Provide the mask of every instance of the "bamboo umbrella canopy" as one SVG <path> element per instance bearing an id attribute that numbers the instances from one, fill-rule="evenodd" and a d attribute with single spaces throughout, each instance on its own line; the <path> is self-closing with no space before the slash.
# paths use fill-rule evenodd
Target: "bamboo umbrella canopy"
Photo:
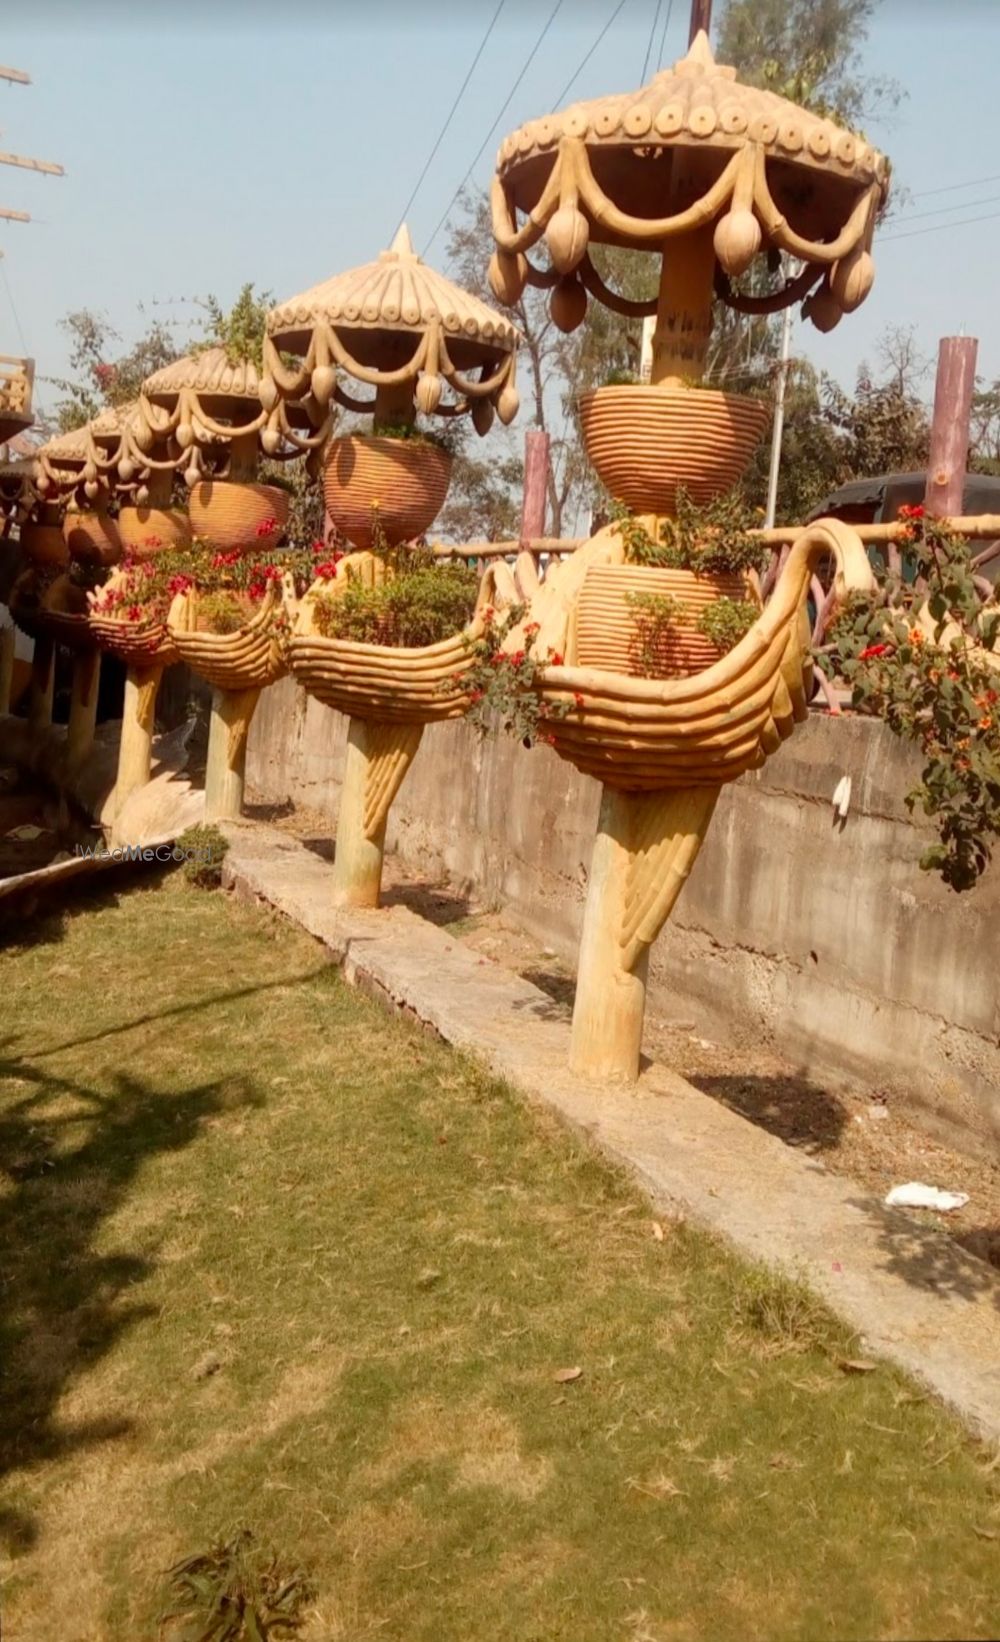
<path id="1" fill-rule="evenodd" d="M 872 233 L 888 193 L 889 162 L 863 138 L 766 90 L 741 84 L 733 68 L 717 64 L 703 31 L 683 58 L 637 91 L 574 104 L 563 111 L 530 121 L 503 139 L 492 187 L 492 219 L 497 249 L 491 264 L 491 286 L 502 302 L 515 302 L 527 282 L 553 288 L 552 316 L 567 331 L 583 320 L 588 295 L 633 318 L 692 306 L 677 299 L 697 279 L 741 312 L 770 312 L 804 298 L 804 314 L 825 331 L 862 302 L 873 284 Z M 645 302 L 628 301 L 605 284 L 589 253 L 592 244 L 645 249 L 663 256 L 660 294 Z M 748 295 L 734 285 L 762 252 L 798 259 L 802 270 L 766 295 Z M 526 255 L 544 236 L 552 268 L 535 269 Z M 698 256 L 689 254 L 698 235 Z"/>
<path id="2" fill-rule="evenodd" d="M 405 225 L 375 261 L 335 276 L 276 306 L 268 315 L 263 396 L 265 405 L 309 395 L 324 408 L 333 400 L 353 412 L 372 412 L 381 421 L 411 421 L 415 407 L 425 413 L 451 417 L 471 409 L 477 432 L 486 433 L 495 410 L 505 425 L 516 416 L 515 353 L 520 337 L 511 321 L 425 264 L 415 252 Z M 373 398 L 358 399 L 338 381 L 338 371 L 375 390 Z M 286 356 L 297 355 L 303 362 L 289 364 Z"/>

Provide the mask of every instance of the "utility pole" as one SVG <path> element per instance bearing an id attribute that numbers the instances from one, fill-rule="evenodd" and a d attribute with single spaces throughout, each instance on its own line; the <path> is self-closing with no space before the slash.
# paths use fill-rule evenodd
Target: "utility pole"
<path id="1" fill-rule="evenodd" d="M 940 340 L 929 451 L 925 504 L 927 512 L 937 517 L 960 515 L 964 512 L 964 488 L 969 444 L 971 404 L 975 385 L 975 371 L 978 343 L 974 337 L 947 337 Z"/>
<path id="2" fill-rule="evenodd" d="M 65 175 L 64 167 L 57 163 L 0 151 L 0 165 L 7 165 L 48 175 L 61 177 Z M 21 70 L 0 65 L 0 80 L 5 80 L 15 84 L 31 85 L 30 76 Z M 10 221 L 27 223 L 31 221 L 30 214 L 6 208 L 0 208 L 0 219 Z"/>
<path id="3" fill-rule="evenodd" d="M 693 43 L 698 33 L 703 30 L 706 35 L 710 35 L 712 8 L 712 0 L 692 0 L 689 34 L 689 46 Z"/>
<path id="4" fill-rule="evenodd" d="M 765 528 L 773 528 L 775 521 L 777 494 L 781 459 L 786 391 L 790 360 L 792 327 L 792 304 L 784 309 L 782 334 L 776 390 L 765 522 Z"/>

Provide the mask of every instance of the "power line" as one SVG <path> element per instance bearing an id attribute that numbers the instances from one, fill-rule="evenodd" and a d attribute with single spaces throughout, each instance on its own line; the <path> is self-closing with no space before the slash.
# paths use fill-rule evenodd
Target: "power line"
<path id="1" fill-rule="evenodd" d="M 397 230 L 405 222 L 414 201 L 447 131 L 496 24 L 506 0 L 500 0 L 498 4 L 443 125 L 420 174 L 397 224 Z"/>
<path id="2" fill-rule="evenodd" d="M 898 225 L 906 226 L 913 221 L 945 214 L 951 212 L 964 211 L 995 203 L 1000 203 L 1000 195 L 967 201 L 926 211 L 905 214 L 896 220 Z M 942 224 L 943 228 L 951 225 Z"/>
<path id="3" fill-rule="evenodd" d="M 924 198 L 999 181 L 1000 181 L 1000 174 L 982 178 L 959 183 L 955 183 L 928 190 L 923 190 L 913 194 L 913 198 Z"/>
<path id="4" fill-rule="evenodd" d="M 657 57 L 657 62 L 658 70 L 662 68 L 665 42 L 673 10 L 674 0 L 668 0 L 668 4 L 662 32 L 661 33 Z"/>
<path id="5" fill-rule="evenodd" d="M 613 24 L 627 0 L 618 0 L 616 7 L 563 90 L 555 100 L 555 107 L 562 105 L 571 89 Z"/>
<path id="6" fill-rule="evenodd" d="M 878 244 L 884 245 L 892 241 L 910 237 L 915 237 L 992 220 L 1000 219 L 1000 211 L 984 215 L 964 219 L 954 223 L 937 224 L 927 228 L 912 230 L 904 233 L 885 236 L 879 239 Z"/>
<path id="7" fill-rule="evenodd" d="M 9 282 L 4 261 L 0 257 L 0 273 L 14 320 L 16 329 L 25 357 L 30 357 L 30 350 L 27 343 L 24 331 Z M 34 398 L 37 411 L 44 417 L 44 411 L 38 390 L 36 377 L 34 392 Z"/>
<path id="8" fill-rule="evenodd" d="M 557 0 L 498 113 L 465 174 L 452 196 L 424 249 L 423 254 L 425 258 L 471 175 L 531 65 L 564 1 Z"/>
<path id="9" fill-rule="evenodd" d="M 656 0 L 656 6 L 652 22 L 641 74 L 641 83 L 644 84 L 652 50 L 653 42 L 661 10 L 662 0 Z"/>

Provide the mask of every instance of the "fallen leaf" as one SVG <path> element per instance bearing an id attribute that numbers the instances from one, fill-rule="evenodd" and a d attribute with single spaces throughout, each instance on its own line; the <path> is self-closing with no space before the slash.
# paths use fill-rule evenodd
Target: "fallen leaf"
<path id="1" fill-rule="evenodd" d="M 974 1524 L 973 1526 L 975 1534 L 979 1537 L 987 1540 L 994 1541 L 1000 1538 L 1000 1534 L 995 1530 L 988 1529 Z"/>
<path id="2" fill-rule="evenodd" d="M 564 1384 L 573 1382 L 581 1378 L 583 1373 L 582 1367 L 577 1366 L 559 1369 L 554 1373 L 553 1378 L 556 1383 Z"/>
<path id="3" fill-rule="evenodd" d="M 431 1287 L 439 1281 L 441 1277 L 441 1272 L 433 1269 L 426 1269 L 417 1277 L 416 1281 L 418 1287 L 426 1289 Z"/>
<path id="4" fill-rule="evenodd" d="M 655 1240 L 659 1242 L 664 1241 L 664 1230 L 662 1224 L 655 1220 L 651 1222 L 652 1234 Z"/>
<path id="5" fill-rule="evenodd" d="M 844 1373 L 865 1373 L 875 1371 L 878 1366 L 877 1362 L 859 1358 L 841 1359 L 838 1365 Z"/>

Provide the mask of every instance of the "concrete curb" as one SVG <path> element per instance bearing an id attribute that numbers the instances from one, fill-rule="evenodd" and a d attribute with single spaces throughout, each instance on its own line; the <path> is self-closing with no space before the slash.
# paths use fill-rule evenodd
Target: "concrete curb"
<path id="1" fill-rule="evenodd" d="M 295 839 L 257 823 L 225 824 L 230 843 L 222 881 L 241 896 L 266 902 L 320 940 L 351 981 L 419 1020 L 567 1122 L 635 1176 L 656 1206 L 681 1210 L 746 1254 L 800 1274 L 862 1338 L 865 1348 L 893 1360 L 947 1402 L 983 1437 L 1000 1440 L 1000 1278 L 990 1266 L 968 1254 L 934 1225 L 886 1207 L 853 1184 L 719 1104 L 661 1066 L 648 1066 L 634 1089 L 602 1087 L 570 1075 L 566 1067 L 569 1026 L 544 992 L 484 959 L 445 932 L 399 906 L 370 913 L 340 911 L 331 906 L 331 866 Z"/>

